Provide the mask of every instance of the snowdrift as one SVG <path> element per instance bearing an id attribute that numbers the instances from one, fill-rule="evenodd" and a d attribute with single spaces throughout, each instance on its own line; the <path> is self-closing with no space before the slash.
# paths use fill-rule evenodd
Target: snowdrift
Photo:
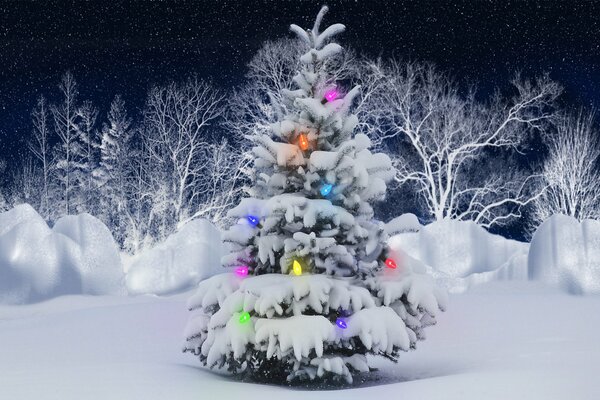
<path id="1" fill-rule="evenodd" d="M 453 293 L 463 292 L 473 285 L 499 280 L 528 280 L 527 264 L 528 244 L 508 239 L 491 233 L 471 221 L 444 220 L 421 226 L 413 214 L 406 214 L 391 221 L 386 225 L 386 229 L 391 236 L 388 242 L 391 248 L 404 251 L 410 256 L 426 264 L 431 275 L 443 286 Z"/>
<path id="2" fill-rule="evenodd" d="M 118 249 L 108 229 L 100 221 L 88 214 L 64 217 L 56 222 L 54 229 L 50 229 L 41 216 L 29 205 L 23 204 L 0 214 L 0 303 L 16 304 L 34 302 L 65 294 L 124 294 L 124 279 Z"/>
<path id="3" fill-rule="evenodd" d="M 529 277 L 559 286 L 573 294 L 600 293 L 600 221 L 594 220 L 586 220 L 579 222 L 575 218 L 562 215 L 554 215 L 542 224 L 533 235 L 528 258 Z"/>
<path id="4" fill-rule="evenodd" d="M 126 281 L 128 290 L 132 294 L 153 294 L 164 295 L 178 292 L 197 285 L 200 281 L 223 271 L 221 267 L 221 258 L 223 254 L 220 231 L 207 220 L 193 220 L 185 225 L 181 230 L 171 235 L 163 242 L 133 258 L 128 269 Z"/>

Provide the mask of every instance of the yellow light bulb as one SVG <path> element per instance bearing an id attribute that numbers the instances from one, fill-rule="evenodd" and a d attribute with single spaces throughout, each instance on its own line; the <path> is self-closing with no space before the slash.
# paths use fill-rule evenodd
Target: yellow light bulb
<path id="1" fill-rule="evenodd" d="M 302 273 L 302 267 L 300 263 L 296 260 L 294 260 L 293 265 L 293 271 L 295 275 L 301 275 Z"/>

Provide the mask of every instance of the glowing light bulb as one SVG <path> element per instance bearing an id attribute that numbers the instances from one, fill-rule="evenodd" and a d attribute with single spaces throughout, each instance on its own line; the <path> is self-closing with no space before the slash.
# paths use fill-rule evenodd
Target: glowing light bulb
<path id="1" fill-rule="evenodd" d="M 330 102 L 338 98 L 338 93 L 337 89 L 333 88 L 334 89 L 330 89 L 325 92 L 324 96 L 327 101 Z"/>
<path id="2" fill-rule="evenodd" d="M 239 276 L 247 276 L 248 274 L 248 267 L 246 266 L 241 266 L 237 268 L 236 269 L 236 274 Z"/>
<path id="3" fill-rule="evenodd" d="M 397 268 L 397 264 L 396 263 L 393 259 L 389 258 L 388 257 L 385 261 L 386 266 L 391 269 L 395 269 Z"/>
<path id="4" fill-rule="evenodd" d="M 294 260 L 293 263 L 293 273 L 296 275 L 301 275 L 302 273 L 302 267 L 299 261 L 298 260 Z"/>
<path id="5" fill-rule="evenodd" d="M 337 326 L 342 329 L 346 329 L 347 328 L 347 324 L 345 320 L 342 318 L 337 318 L 336 323 Z"/>
<path id="6" fill-rule="evenodd" d="M 249 215 L 246 217 L 250 225 L 252 225 L 254 227 L 258 225 L 259 221 L 258 217 L 250 215 Z"/>
<path id="7" fill-rule="evenodd" d="M 247 312 L 242 312 L 240 315 L 239 320 L 240 324 L 244 324 L 247 323 L 250 319 L 250 314 Z"/>
<path id="8" fill-rule="evenodd" d="M 301 150 L 306 151 L 309 147 L 309 143 L 307 138 L 305 134 L 300 134 L 298 143 Z"/>
<path id="9" fill-rule="evenodd" d="M 321 186 L 320 191 L 320 192 L 323 197 L 327 197 L 331 192 L 333 188 L 333 185 L 329 184 L 325 184 Z"/>

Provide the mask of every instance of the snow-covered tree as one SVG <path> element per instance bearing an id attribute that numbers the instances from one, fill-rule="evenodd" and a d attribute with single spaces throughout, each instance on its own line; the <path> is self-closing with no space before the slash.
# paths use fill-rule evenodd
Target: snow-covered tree
<path id="1" fill-rule="evenodd" d="M 11 171 L 11 183 L 9 187 L 8 200 L 12 207 L 18 204 L 27 203 L 36 209 L 40 208 L 41 193 L 42 187 L 42 177 L 33 157 L 30 153 L 20 157 L 20 161 L 17 167 Z"/>
<path id="2" fill-rule="evenodd" d="M 250 376 L 258 380 L 278 382 L 319 379 L 351 381 L 353 373 L 369 371 L 367 355 L 382 356 L 395 361 L 401 352 L 414 348 L 418 339 L 424 339 L 423 328 L 435 322 L 436 312 L 444 307 L 445 297 L 416 264 L 387 248 L 383 224 L 375 219 L 371 203 L 384 198 L 387 183 L 394 175 L 389 156 L 369 151 L 370 141 L 365 134 L 353 134 L 359 120 L 350 110 L 361 89 L 357 86 L 346 92 L 334 82 L 325 66 L 343 50 L 331 38 L 345 29 L 342 24 L 334 24 L 321 32 L 320 25 L 327 8 L 323 6 L 311 31 L 292 24 L 291 29 L 306 45 L 306 52 L 300 56 L 299 70 L 293 79 L 294 90 L 282 89 L 281 104 L 274 104 L 278 120 L 264 133 L 249 132 L 255 158 L 249 198 L 245 198 L 228 214 L 239 220 L 223 235 L 232 252 L 223 259 L 224 267 L 236 270 L 204 280 L 188 304 L 192 314 L 185 333 L 187 340 L 184 350 L 196 354 L 204 365 Z"/>
<path id="3" fill-rule="evenodd" d="M 542 171 L 542 195 L 538 197 L 534 203 L 532 216 L 533 222 L 536 226 L 554 214 L 562 214 L 574 217 L 579 220 L 588 219 L 600 219 L 600 143 L 599 132 L 595 124 L 594 112 L 586 112 L 582 110 L 577 113 L 568 115 L 560 119 L 556 125 L 556 129 L 550 129 L 544 136 L 549 152 Z"/>
<path id="4" fill-rule="evenodd" d="M 282 91 L 293 86 L 293 79 L 301 65 L 300 58 L 308 49 L 306 43 L 297 38 L 285 38 L 274 41 L 266 41 L 249 63 L 245 84 L 228 98 L 229 110 L 225 124 L 234 137 L 241 138 L 249 134 L 262 134 L 270 131 L 270 125 L 278 120 L 277 110 L 273 106 L 285 107 L 282 97 Z M 358 64 L 354 52 L 345 50 L 330 57 L 321 67 L 328 72 L 331 80 L 345 80 L 357 74 Z"/>
<path id="5" fill-rule="evenodd" d="M 73 150 L 77 136 L 76 129 L 76 116 L 77 106 L 76 102 L 78 93 L 77 85 L 71 72 L 68 72 L 63 75 L 59 85 L 59 89 L 62 95 L 62 100 L 59 104 L 52 107 L 51 109 L 54 120 L 54 126 L 55 132 L 60 141 L 56 149 L 56 163 L 55 174 L 61 190 L 60 202 L 63 210 L 66 215 L 71 213 L 73 185 L 73 161 Z"/>
<path id="6" fill-rule="evenodd" d="M 96 190 L 96 186 L 93 175 L 99 166 L 99 148 L 100 144 L 97 136 L 97 132 L 95 127 L 98 111 L 90 101 L 85 101 L 77 108 L 75 122 L 76 138 L 73 148 L 73 172 L 75 179 L 74 185 L 76 198 L 74 202 L 77 212 L 87 212 L 97 216 L 100 210 Z"/>
<path id="7" fill-rule="evenodd" d="M 0 212 L 4 211 L 10 208 L 10 205 L 7 199 L 7 183 L 4 178 L 6 176 L 5 171 L 6 173 L 7 164 L 4 159 L 0 158 Z"/>
<path id="8" fill-rule="evenodd" d="M 223 97 L 210 83 L 192 77 L 182 84 L 173 83 L 167 86 L 153 88 L 149 93 L 144 121 L 146 140 L 158 172 L 165 180 L 161 185 L 168 189 L 166 223 L 175 227 L 187 221 L 196 211 L 195 201 L 202 195 L 197 192 L 203 179 L 209 178 L 204 172 L 204 156 L 211 141 L 211 127 L 224 112 Z"/>
<path id="9" fill-rule="evenodd" d="M 378 144 L 382 144 L 392 152 L 397 184 L 412 184 L 425 207 L 424 211 L 433 221 L 447 218 L 472 220 L 487 227 L 508 222 L 512 218 L 519 215 L 522 207 L 532 202 L 540 193 L 530 190 L 535 181 L 532 176 L 520 174 L 512 177 L 500 173 L 504 168 L 492 174 L 481 174 L 482 166 L 489 162 L 492 153 L 518 148 L 528 133 L 541 126 L 554 115 L 553 102 L 560 93 L 560 87 L 546 77 L 530 81 L 516 78 L 512 81 L 513 95 L 508 98 L 497 93 L 489 102 L 482 102 L 472 90 L 464 93 L 456 82 L 430 65 L 392 60 L 388 63 L 370 62 L 370 86 L 374 94 L 360 116 L 371 120 L 370 124 L 375 130 Z"/>
<path id="10" fill-rule="evenodd" d="M 45 98 L 40 96 L 32 113 L 33 131 L 33 138 L 29 144 L 29 148 L 41 165 L 42 182 L 42 186 L 40 190 L 40 204 L 38 212 L 46 219 L 50 219 L 50 209 L 51 193 L 50 195 L 51 175 L 54 162 L 51 153 L 51 128 L 49 124 L 49 115 L 48 106 Z"/>
<path id="11" fill-rule="evenodd" d="M 133 132 L 131 128 L 132 122 L 128 115 L 123 99 L 117 95 L 111 103 L 108 115 L 108 123 L 103 126 L 100 142 L 100 158 L 98 167 L 93 172 L 94 184 L 98 189 L 100 212 L 105 223 L 110 226 L 117 241 L 123 244 L 126 221 L 128 193 L 128 181 L 132 175 L 134 159 L 137 154 L 133 150 L 130 142 Z"/>
<path id="12" fill-rule="evenodd" d="M 229 143 L 225 138 L 216 143 L 207 143 L 202 159 L 203 163 L 202 178 L 198 180 L 193 192 L 193 197 L 189 200 L 197 211 L 179 223 L 182 225 L 195 218 L 207 218 L 218 226 L 223 226 L 228 219 L 227 212 L 238 203 L 243 194 L 245 189 L 243 185 L 245 174 L 249 164 L 248 159 L 243 153 L 240 147 Z"/>

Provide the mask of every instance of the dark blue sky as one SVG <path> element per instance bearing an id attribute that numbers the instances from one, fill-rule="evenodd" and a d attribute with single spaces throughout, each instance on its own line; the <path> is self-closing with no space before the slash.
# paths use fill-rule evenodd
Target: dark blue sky
<path id="1" fill-rule="evenodd" d="M 52 97 L 61 74 L 68 69 L 72 70 L 80 86 L 81 99 L 91 99 L 104 112 L 114 94 L 122 94 L 130 107 L 141 109 L 148 86 L 195 73 L 202 77 L 210 77 L 220 85 L 231 86 L 242 81 L 246 64 L 264 40 L 286 36 L 290 22 L 310 26 L 323 1 L 250 1 L 124 2 L 116 1 L 58 2 L 8 1 L 0 1 L 0 157 L 11 158 L 21 148 L 31 129 L 29 112 L 40 93 Z M 505 82 L 517 68 L 529 76 L 547 72 L 566 87 L 565 102 L 577 104 L 600 103 L 600 6 L 599 2 L 551 1 L 413 1 L 329 1 L 330 11 L 326 23 L 343 22 L 349 29 L 341 38 L 341 43 L 372 55 L 394 56 L 433 62 L 465 81 L 474 80 L 486 89 Z"/>

